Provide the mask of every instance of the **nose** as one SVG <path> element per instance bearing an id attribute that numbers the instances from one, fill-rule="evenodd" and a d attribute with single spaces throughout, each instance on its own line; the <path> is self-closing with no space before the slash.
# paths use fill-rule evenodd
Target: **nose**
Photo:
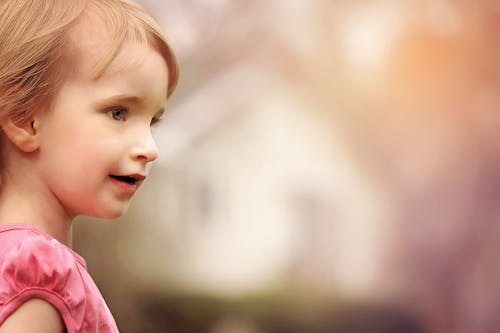
<path id="1" fill-rule="evenodd" d="M 158 156 L 158 149 L 154 139 L 150 130 L 148 130 L 146 134 L 144 134 L 140 141 L 139 139 L 136 144 L 132 147 L 131 152 L 131 159 L 147 162 L 151 162 L 155 160 Z"/>

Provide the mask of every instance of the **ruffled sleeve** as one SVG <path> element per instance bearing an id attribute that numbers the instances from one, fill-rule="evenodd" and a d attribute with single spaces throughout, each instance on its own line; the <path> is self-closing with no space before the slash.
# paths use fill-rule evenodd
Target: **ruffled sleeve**
<path id="1" fill-rule="evenodd" d="M 42 299 L 48 302 L 58 310 L 66 326 L 68 332 L 76 332 L 82 324 L 85 305 L 85 293 L 77 263 L 70 250 L 54 239 L 48 239 L 39 234 L 24 239 L 15 247 L 8 251 L 4 258 L 0 258 L 0 324 L 27 300 L 34 298 Z"/>

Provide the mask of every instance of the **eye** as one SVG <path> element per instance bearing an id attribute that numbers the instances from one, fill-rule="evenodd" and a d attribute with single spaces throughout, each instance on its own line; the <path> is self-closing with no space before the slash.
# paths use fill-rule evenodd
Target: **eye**
<path id="1" fill-rule="evenodd" d="M 126 120 L 127 110 L 124 108 L 113 108 L 115 109 L 108 110 L 107 113 L 113 120 L 120 121 L 124 121 Z"/>

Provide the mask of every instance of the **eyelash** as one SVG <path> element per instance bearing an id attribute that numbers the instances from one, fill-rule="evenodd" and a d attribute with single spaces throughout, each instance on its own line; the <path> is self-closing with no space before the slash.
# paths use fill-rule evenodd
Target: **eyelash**
<path id="1" fill-rule="evenodd" d="M 110 118 L 115 121 L 125 121 L 127 120 L 128 110 L 125 108 L 121 107 L 117 107 L 117 108 L 110 109 L 106 112 Z M 150 126 L 153 126 L 159 122 L 160 122 L 161 118 L 157 117 L 153 117 L 150 123 Z"/>
<path id="2" fill-rule="evenodd" d="M 153 117 L 150 123 L 150 126 L 153 126 L 160 122 L 161 118 Z"/>
<path id="3" fill-rule="evenodd" d="M 107 111 L 107 113 L 110 117 L 112 119 L 116 121 L 125 121 L 126 119 L 127 114 L 128 110 L 120 107 L 121 108 L 115 108 Z M 120 116 L 121 114 L 121 118 Z"/>

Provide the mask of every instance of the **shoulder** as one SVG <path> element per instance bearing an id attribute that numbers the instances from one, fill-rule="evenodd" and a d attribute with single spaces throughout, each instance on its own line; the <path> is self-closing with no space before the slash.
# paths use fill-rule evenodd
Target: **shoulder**
<path id="1" fill-rule="evenodd" d="M 0 325 L 10 316 L 15 314 L 33 299 L 42 299 L 44 306 L 40 305 L 34 309 L 40 309 L 44 314 L 44 307 L 49 305 L 58 312 L 63 319 L 67 326 L 71 326 L 74 321 L 79 319 L 82 305 L 85 300 L 85 292 L 81 277 L 78 263 L 70 249 L 44 234 L 33 232 L 23 232 L 16 236 L 11 232 L 8 248 L 2 247 L 2 255 L 0 259 Z"/>
<path id="2" fill-rule="evenodd" d="M 8 248 L 4 248 L 2 258 L 0 258 L 0 274 L 2 282 L 0 285 L 0 297 L 6 288 L 23 289 L 33 287 L 38 287 L 47 288 L 55 292 L 62 291 L 65 287 L 66 280 L 74 275 L 78 270 L 77 262 L 69 249 L 58 241 L 40 233 L 28 232 L 17 238 L 12 242 Z"/>

